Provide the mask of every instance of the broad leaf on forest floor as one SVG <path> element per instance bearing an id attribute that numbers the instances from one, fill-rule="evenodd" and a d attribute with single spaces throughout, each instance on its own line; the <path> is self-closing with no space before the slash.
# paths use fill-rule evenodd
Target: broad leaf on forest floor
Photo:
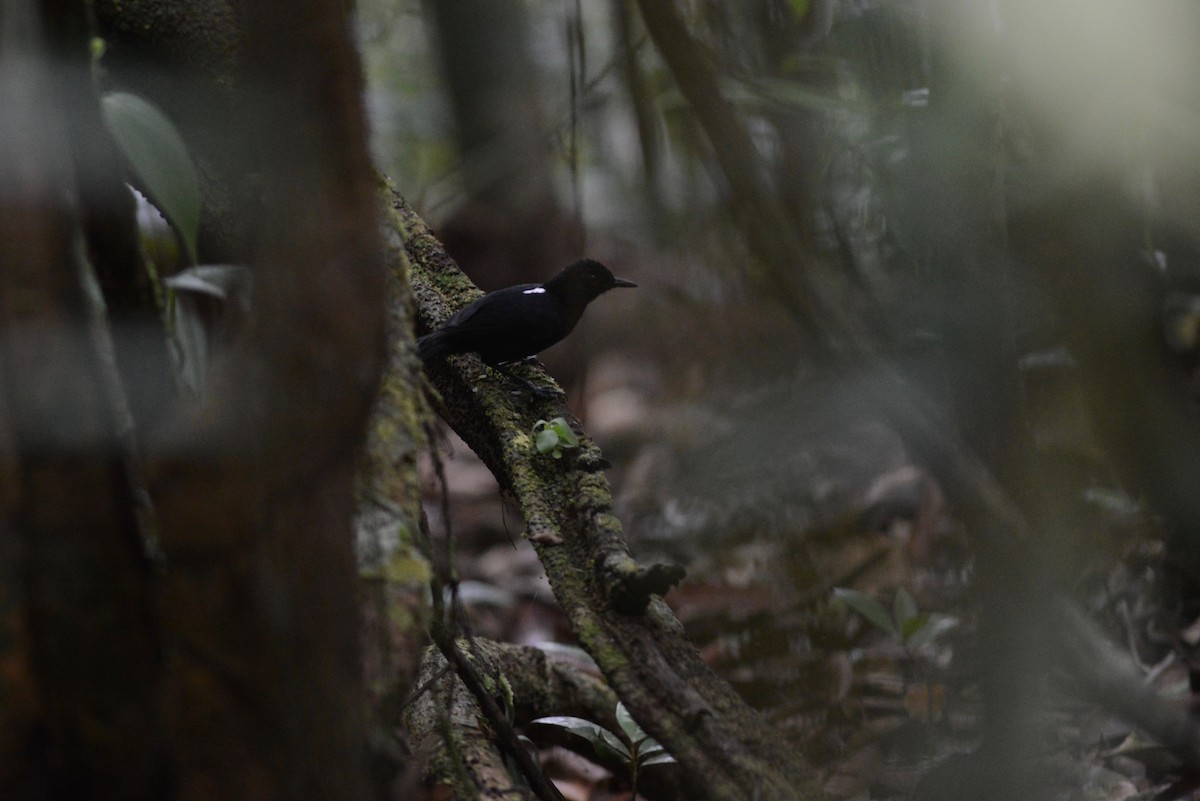
<path id="1" fill-rule="evenodd" d="M 571 716 L 550 716 L 536 719 L 531 723 L 547 725 L 563 729 L 583 738 L 592 745 L 598 757 L 628 764 L 632 757 L 628 748 L 618 736 L 604 727 L 585 719 Z"/>
<path id="2" fill-rule="evenodd" d="M 880 603 L 870 596 L 862 592 L 847 588 L 834 588 L 833 594 L 851 609 L 884 631 L 897 636 L 901 635 L 891 615 Z"/>

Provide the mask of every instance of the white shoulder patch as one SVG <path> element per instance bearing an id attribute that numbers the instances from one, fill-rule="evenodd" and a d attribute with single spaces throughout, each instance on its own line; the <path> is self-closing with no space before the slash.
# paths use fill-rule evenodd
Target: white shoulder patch
<path id="1" fill-rule="evenodd" d="M 535 287 L 523 291 L 523 294 L 531 295 L 536 294 L 542 294 L 546 292 L 546 289 L 543 287 Z"/>

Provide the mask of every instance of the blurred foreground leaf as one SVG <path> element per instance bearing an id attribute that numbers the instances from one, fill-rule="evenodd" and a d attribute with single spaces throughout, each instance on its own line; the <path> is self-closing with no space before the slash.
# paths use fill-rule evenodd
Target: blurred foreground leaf
<path id="1" fill-rule="evenodd" d="M 195 264 L 201 202 L 197 175 L 183 139 L 174 125 L 156 106 L 136 95 L 122 92 L 104 94 L 101 100 L 104 118 L 107 126 L 141 182 L 142 187 L 179 234 L 191 264 Z"/>

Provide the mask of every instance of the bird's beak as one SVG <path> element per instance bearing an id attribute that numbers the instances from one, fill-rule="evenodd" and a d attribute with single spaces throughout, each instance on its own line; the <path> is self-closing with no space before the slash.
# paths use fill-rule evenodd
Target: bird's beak
<path id="1" fill-rule="evenodd" d="M 633 288 L 639 286 L 633 282 L 626 279 L 614 277 L 613 283 L 614 287 L 626 287 Z"/>

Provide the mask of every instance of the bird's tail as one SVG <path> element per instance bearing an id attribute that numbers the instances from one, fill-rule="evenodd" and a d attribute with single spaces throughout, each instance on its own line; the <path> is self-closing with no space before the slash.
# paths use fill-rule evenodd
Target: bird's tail
<path id="1" fill-rule="evenodd" d="M 441 355 L 453 352 L 453 345 L 445 331 L 439 330 L 418 338 L 417 343 L 419 355 L 423 363 L 427 362 Z"/>

